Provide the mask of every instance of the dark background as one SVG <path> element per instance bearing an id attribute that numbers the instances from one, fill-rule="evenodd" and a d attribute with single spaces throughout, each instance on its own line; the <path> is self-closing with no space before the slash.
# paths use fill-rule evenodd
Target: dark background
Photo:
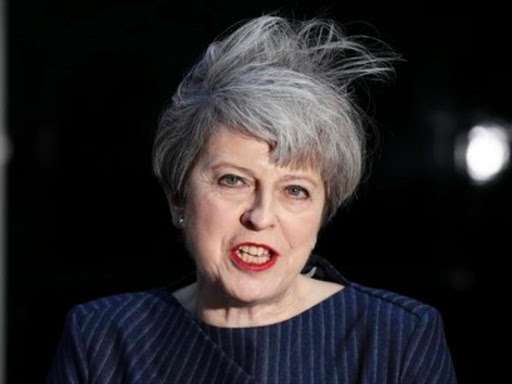
<path id="1" fill-rule="evenodd" d="M 411 296 L 438 308 L 443 316 L 445 331 L 460 383 L 498 382 L 499 366 L 506 360 L 497 351 L 504 337 L 507 303 L 505 285 L 508 275 L 506 256 L 510 256 L 511 170 L 488 185 L 477 187 L 453 167 L 453 146 L 457 135 L 466 133 L 473 124 L 490 119 L 511 123 L 510 94 L 512 87 L 509 12 L 495 0 L 478 3 L 439 1 L 397 3 L 361 1 L 215 2 L 191 1 L 178 5 L 168 1 L 78 1 L 21 0 L 8 2 L 8 126 L 13 152 L 8 166 L 8 383 L 42 382 L 48 370 L 69 307 L 100 296 L 166 285 L 191 268 L 171 221 L 163 192 L 152 175 L 150 150 L 159 112 L 187 70 L 211 40 L 235 22 L 279 9 L 285 15 L 306 18 L 320 15 L 343 22 L 349 34 L 367 34 L 382 39 L 406 59 L 397 65 L 397 78 L 389 85 L 368 85 L 372 101 L 362 92 L 359 100 L 374 120 L 380 136 L 371 135 L 372 169 L 349 210 L 341 211 L 322 237 L 316 251 L 331 260 L 349 280 Z"/>

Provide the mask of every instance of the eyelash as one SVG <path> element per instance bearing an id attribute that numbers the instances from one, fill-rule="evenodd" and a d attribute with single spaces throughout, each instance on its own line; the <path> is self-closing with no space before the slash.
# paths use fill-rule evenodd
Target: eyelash
<path id="1" fill-rule="evenodd" d="M 239 183 L 246 184 L 245 180 L 241 177 L 236 175 L 231 174 L 227 174 L 222 176 L 219 180 L 219 184 L 229 188 L 233 188 L 240 187 Z M 298 185 L 290 185 L 285 188 L 289 195 L 295 198 L 302 199 L 306 199 L 310 197 L 309 192 L 305 188 Z M 298 191 L 298 195 L 296 192 L 295 194 L 291 191 Z M 230 180 L 229 182 L 226 180 Z"/>

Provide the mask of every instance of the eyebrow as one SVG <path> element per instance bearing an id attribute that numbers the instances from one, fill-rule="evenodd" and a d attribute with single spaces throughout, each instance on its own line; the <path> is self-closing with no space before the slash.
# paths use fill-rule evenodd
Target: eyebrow
<path id="1" fill-rule="evenodd" d="M 286 174 L 279 180 L 286 181 L 305 180 L 309 182 L 316 188 L 318 187 L 318 183 L 312 178 L 305 174 L 302 174 Z M 221 163 L 216 163 L 210 166 L 211 169 L 217 169 L 223 167 L 228 167 L 232 168 L 237 169 L 254 177 L 256 177 L 254 173 L 251 169 L 241 166 L 237 165 L 227 162 L 219 162 Z"/>

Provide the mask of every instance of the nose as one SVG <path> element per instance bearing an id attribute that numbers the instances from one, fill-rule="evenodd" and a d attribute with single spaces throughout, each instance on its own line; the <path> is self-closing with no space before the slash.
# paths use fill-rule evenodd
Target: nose
<path id="1" fill-rule="evenodd" d="M 243 225 L 250 229 L 258 231 L 274 227 L 275 223 L 274 201 L 272 195 L 269 191 L 257 190 L 254 195 L 252 201 L 247 209 L 245 209 L 241 217 L 241 221 Z"/>

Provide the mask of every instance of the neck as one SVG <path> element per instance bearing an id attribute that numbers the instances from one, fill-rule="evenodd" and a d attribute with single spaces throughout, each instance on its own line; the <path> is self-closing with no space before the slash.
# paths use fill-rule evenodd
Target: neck
<path id="1" fill-rule="evenodd" d="M 305 296 L 305 291 L 304 286 L 309 278 L 298 276 L 295 282 L 291 287 L 281 294 L 276 296 L 269 300 L 255 303 L 250 303 L 240 302 L 224 294 L 219 294 L 219 289 L 216 289 L 199 280 L 195 287 L 192 302 L 190 307 L 197 317 L 208 324 L 220 327 L 248 327 L 261 326 L 275 323 L 286 320 L 290 318 L 304 310 Z"/>

